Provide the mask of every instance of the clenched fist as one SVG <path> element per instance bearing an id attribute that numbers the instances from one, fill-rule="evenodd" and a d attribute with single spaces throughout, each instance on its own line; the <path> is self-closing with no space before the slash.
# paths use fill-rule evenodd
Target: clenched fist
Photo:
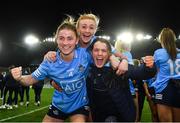
<path id="1" fill-rule="evenodd" d="M 17 67 L 12 69 L 11 68 L 11 73 L 14 79 L 18 81 L 22 80 L 21 79 L 22 73 L 22 67 Z"/>

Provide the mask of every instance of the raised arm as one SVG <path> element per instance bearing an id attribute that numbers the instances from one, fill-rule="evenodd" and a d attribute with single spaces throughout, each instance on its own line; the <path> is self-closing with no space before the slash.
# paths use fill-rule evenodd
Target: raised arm
<path id="1" fill-rule="evenodd" d="M 39 81 L 35 79 L 31 76 L 33 75 L 22 75 L 22 67 L 17 67 L 12 69 L 11 68 L 11 73 L 14 79 L 18 81 L 24 85 L 27 86 L 31 85 Z"/>
<path id="2" fill-rule="evenodd" d="M 129 68 L 127 73 L 127 77 L 137 80 L 144 80 L 154 77 L 154 74 L 155 76 L 157 70 L 156 69 L 156 68 L 154 64 L 154 58 L 151 56 L 147 56 L 143 58 L 144 62 L 144 63 L 137 67 L 131 65 L 130 64 L 128 68 Z"/>

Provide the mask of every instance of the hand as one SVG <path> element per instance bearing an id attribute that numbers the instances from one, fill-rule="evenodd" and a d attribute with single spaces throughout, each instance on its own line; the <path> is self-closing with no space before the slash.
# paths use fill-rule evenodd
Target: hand
<path id="1" fill-rule="evenodd" d="M 50 51 L 44 55 L 44 60 L 48 60 L 48 61 L 52 62 L 56 61 L 56 52 L 54 51 Z"/>
<path id="2" fill-rule="evenodd" d="M 149 94 L 145 95 L 147 96 L 147 101 L 151 101 L 152 100 L 152 96 Z"/>
<path id="3" fill-rule="evenodd" d="M 52 88 L 53 87 L 55 88 L 53 89 L 59 90 L 57 91 L 62 92 L 62 88 L 59 86 L 58 85 L 55 81 L 51 81 Z"/>
<path id="4" fill-rule="evenodd" d="M 119 66 L 120 60 L 116 57 L 113 55 L 111 55 L 109 59 L 110 59 L 111 65 L 111 67 L 114 69 L 112 70 L 117 70 L 118 66 Z"/>
<path id="5" fill-rule="evenodd" d="M 152 68 L 154 64 L 154 57 L 152 56 L 145 56 L 144 59 L 143 59 L 146 66 L 147 67 Z"/>
<path id="6" fill-rule="evenodd" d="M 119 63 L 118 68 L 118 70 L 116 72 L 117 75 L 121 75 L 128 71 L 128 61 L 125 59 L 124 59 Z"/>
<path id="7" fill-rule="evenodd" d="M 21 79 L 22 73 L 22 67 L 17 67 L 12 69 L 11 68 L 11 73 L 14 79 L 18 81 L 22 80 Z"/>

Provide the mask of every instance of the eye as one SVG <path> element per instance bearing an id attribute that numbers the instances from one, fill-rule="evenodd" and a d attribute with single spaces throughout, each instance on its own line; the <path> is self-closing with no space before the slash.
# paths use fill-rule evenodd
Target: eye
<path id="1" fill-rule="evenodd" d="M 64 40 L 64 37 L 60 37 L 62 36 L 58 37 L 57 41 L 58 40 Z"/>
<path id="2" fill-rule="evenodd" d="M 91 31 L 92 30 L 96 29 L 94 27 L 90 27 Z"/>
<path id="3" fill-rule="evenodd" d="M 107 50 L 106 49 L 102 49 L 102 52 L 107 52 Z"/>
<path id="4" fill-rule="evenodd" d="M 83 29 L 87 29 L 86 28 L 85 24 L 84 26 L 82 26 Z"/>
<path id="5" fill-rule="evenodd" d="M 93 49 L 94 52 L 98 52 L 98 49 L 94 48 L 96 49 Z"/>
<path id="6" fill-rule="evenodd" d="M 68 42 L 69 41 L 73 40 L 73 37 L 67 37 Z"/>

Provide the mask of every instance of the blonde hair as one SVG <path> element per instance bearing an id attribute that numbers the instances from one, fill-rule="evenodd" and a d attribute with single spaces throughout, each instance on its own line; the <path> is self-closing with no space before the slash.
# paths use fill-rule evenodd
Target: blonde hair
<path id="1" fill-rule="evenodd" d="M 172 60 L 175 60 L 176 58 L 177 52 L 176 45 L 175 40 L 176 42 L 176 36 L 173 30 L 169 28 L 163 28 L 160 33 L 159 36 L 159 41 L 162 45 L 167 51 Z"/>
<path id="2" fill-rule="evenodd" d="M 131 44 L 123 42 L 124 41 L 118 40 L 114 43 L 116 44 L 114 45 L 116 50 L 122 53 L 123 52 L 132 50 L 131 49 Z"/>
<path id="3" fill-rule="evenodd" d="M 59 26 L 56 31 L 55 38 L 56 41 L 58 36 L 59 31 L 64 29 L 68 29 L 73 31 L 78 38 L 77 30 L 76 29 L 75 22 L 73 17 L 69 15 L 66 16 L 68 16 Z"/>
<path id="4" fill-rule="evenodd" d="M 80 16 L 77 21 L 76 24 L 77 29 L 79 26 L 80 21 L 84 19 L 89 19 L 93 20 L 96 24 L 96 28 L 98 28 L 99 23 L 100 19 L 99 17 L 91 13 L 87 14 L 88 13 L 85 13 L 81 15 Z"/>

